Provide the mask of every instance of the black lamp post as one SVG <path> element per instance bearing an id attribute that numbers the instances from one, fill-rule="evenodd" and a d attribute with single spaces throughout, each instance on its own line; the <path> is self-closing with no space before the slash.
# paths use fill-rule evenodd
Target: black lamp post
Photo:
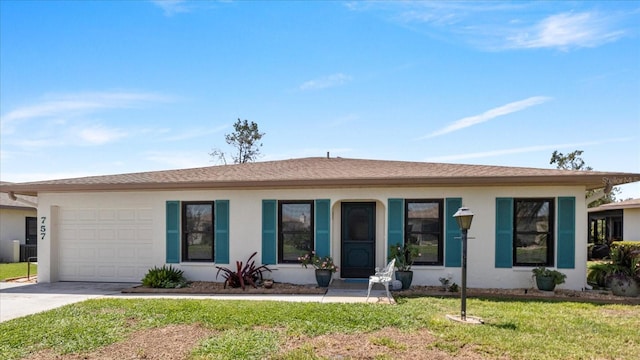
<path id="1" fill-rule="evenodd" d="M 466 292 L 467 248 L 467 241 L 468 231 L 471 225 L 474 214 L 467 207 L 461 207 L 453 216 L 456 220 L 462 232 L 462 276 L 461 283 L 462 281 L 461 292 L 461 312 L 460 319 L 463 323 L 467 321 L 466 312 Z"/>

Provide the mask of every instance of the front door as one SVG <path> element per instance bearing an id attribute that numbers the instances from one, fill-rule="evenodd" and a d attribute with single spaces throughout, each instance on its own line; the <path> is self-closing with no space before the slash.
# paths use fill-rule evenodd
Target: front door
<path id="1" fill-rule="evenodd" d="M 341 243 L 341 267 L 340 272 L 342 278 L 367 278 L 374 273 L 375 263 L 375 214 L 376 204 L 372 202 L 364 202 L 362 203 L 342 203 L 342 220 Z"/>

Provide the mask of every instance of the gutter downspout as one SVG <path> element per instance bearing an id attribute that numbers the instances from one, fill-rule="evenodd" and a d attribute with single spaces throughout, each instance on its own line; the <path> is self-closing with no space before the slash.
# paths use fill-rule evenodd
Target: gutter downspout
<path id="1" fill-rule="evenodd" d="M 16 201 L 22 203 L 31 207 L 37 208 L 38 206 L 38 204 L 34 202 L 21 198 L 17 197 L 13 191 L 9 191 L 8 194 L 9 198 L 13 201 Z"/>

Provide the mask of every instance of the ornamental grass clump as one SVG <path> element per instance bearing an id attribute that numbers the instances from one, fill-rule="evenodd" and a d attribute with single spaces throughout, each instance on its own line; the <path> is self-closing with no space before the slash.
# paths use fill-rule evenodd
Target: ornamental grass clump
<path id="1" fill-rule="evenodd" d="M 333 261 L 332 257 L 328 256 L 320 257 L 313 251 L 310 253 L 306 254 L 302 257 L 298 257 L 298 259 L 301 263 L 302 266 L 306 268 L 310 265 L 319 270 L 329 270 L 333 273 L 337 271 L 338 268 Z"/>
<path id="2" fill-rule="evenodd" d="M 187 286 L 187 281 L 183 275 L 183 271 L 172 267 L 170 264 L 167 268 L 164 264 L 161 268 L 155 267 L 149 270 L 142 280 L 143 286 L 154 288 L 181 288 Z"/>

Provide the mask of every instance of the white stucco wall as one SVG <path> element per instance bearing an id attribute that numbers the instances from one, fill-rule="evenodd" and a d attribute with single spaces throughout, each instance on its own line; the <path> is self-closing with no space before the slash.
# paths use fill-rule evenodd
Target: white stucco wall
<path id="1" fill-rule="evenodd" d="M 13 240 L 19 240 L 21 244 L 25 244 L 26 226 L 26 217 L 36 217 L 36 210 L 2 208 L 0 211 L 0 262 L 9 262 L 13 261 Z"/>
<path id="2" fill-rule="evenodd" d="M 640 208 L 629 208 L 623 210 L 623 240 L 628 241 L 640 241 Z"/>
<path id="3" fill-rule="evenodd" d="M 191 201 L 200 200 L 230 200 L 230 261 L 235 264 L 236 260 L 245 261 L 252 252 L 261 250 L 261 239 L 262 199 L 292 200 L 331 199 L 331 252 L 336 263 L 340 264 L 340 203 L 346 201 L 375 201 L 377 208 L 376 231 L 376 266 L 384 266 L 386 262 L 387 226 L 387 199 L 392 198 L 438 198 L 459 197 L 463 199 L 463 205 L 468 207 L 476 214 L 468 236 L 476 238 L 468 241 L 468 276 L 467 283 L 469 287 L 506 288 L 528 288 L 532 286 L 531 268 L 496 269 L 494 265 L 495 231 L 495 197 L 549 197 L 572 196 L 576 198 L 576 269 L 561 269 L 567 276 L 567 282 L 559 287 L 582 290 L 586 283 L 586 240 L 587 219 L 584 201 L 584 188 L 580 187 L 444 187 L 440 188 L 382 188 L 251 190 L 203 191 L 167 191 L 88 193 L 69 194 L 39 193 L 38 217 L 46 217 L 47 234 L 39 244 L 39 282 L 58 281 L 58 230 L 56 224 L 56 212 L 62 212 L 66 209 L 125 209 L 150 209 L 153 244 L 150 251 L 153 264 L 159 266 L 165 264 L 165 230 L 166 226 L 165 203 L 169 200 Z M 449 276 L 460 285 L 460 268 L 414 266 L 414 285 L 439 285 L 438 278 Z M 273 273 L 274 280 L 298 283 L 316 283 L 312 269 L 305 269 L 298 265 L 279 265 L 269 266 L 277 270 Z M 215 281 L 216 270 L 214 264 L 182 263 L 178 265 L 190 280 Z M 261 253 L 256 258 L 259 264 Z"/>

